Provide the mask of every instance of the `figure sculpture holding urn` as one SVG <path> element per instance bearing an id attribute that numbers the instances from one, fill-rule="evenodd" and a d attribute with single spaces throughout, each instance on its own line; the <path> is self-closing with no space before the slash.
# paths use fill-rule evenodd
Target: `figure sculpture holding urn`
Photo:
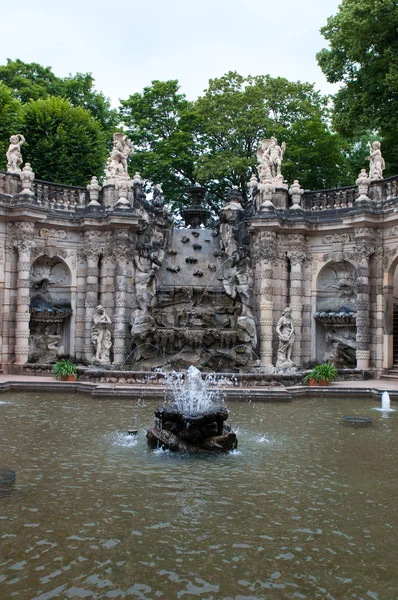
<path id="1" fill-rule="evenodd" d="M 279 339 L 279 345 L 277 353 L 277 359 L 276 368 L 288 368 L 294 366 L 291 357 L 294 339 L 294 323 L 291 314 L 291 310 L 288 306 L 283 312 L 281 318 L 280 318 L 276 327 L 276 332 Z"/>
<path id="2" fill-rule="evenodd" d="M 109 355 L 112 344 L 111 337 L 111 333 L 108 326 L 111 324 L 111 320 L 101 305 L 97 305 L 96 312 L 92 317 L 91 340 L 95 349 L 95 356 L 92 362 L 97 362 L 103 364 L 110 364 L 110 359 Z"/>

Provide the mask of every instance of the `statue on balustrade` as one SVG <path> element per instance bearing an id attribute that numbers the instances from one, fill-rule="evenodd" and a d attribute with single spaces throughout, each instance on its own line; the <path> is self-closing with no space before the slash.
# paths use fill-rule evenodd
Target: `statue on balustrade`
<path id="1" fill-rule="evenodd" d="M 6 155 L 7 161 L 7 172 L 16 173 L 20 173 L 21 169 L 20 167 L 23 161 L 21 151 L 21 147 L 25 142 L 24 136 L 18 134 L 10 136 L 10 144 L 7 151 Z"/>
<path id="2" fill-rule="evenodd" d="M 95 356 L 92 362 L 97 362 L 101 364 L 110 364 L 110 349 L 112 345 L 111 337 L 111 333 L 108 326 L 111 324 L 111 320 L 102 306 L 98 305 L 95 313 L 92 318 L 91 339 L 95 349 Z"/>
<path id="3" fill-rule="evenodd" d="M 279 345 L 277 353 L 277 357 L 276 368 L 288 368 L 294 365 L 291 359 L 294 339 L 294 323 L 291 314 L 291 310 L 288 306 L 283 312 L 281 317 L 277 323 L 276 330 L 279 340 Z"/>
<path id="4" fill-rule="evenodd" d="M 127 162 L 130 155 L 133 151 L 131 141 L 125 134 L 119 132 L 114 134 L 113 139 L 113 147 L 107 161 L 106 174 L 106 178 L 117 178 L 126 175 L 128 176 L 128 167 Z"/>
<path id="5" fill-rule="evenodd" d="M 365 158 L 370 161 L 370 165 L 369 178 L 372 180 L 378 180 L 383 178 L 383 171 L 385 168 L 385 162 L 382 156 L 381 151 L 381 143 L 378 141 L 374 141 L 370 146 L 370 153 L 368 157 Z"/>
<path id="6" fill-rule="evenodd" d="M 271 137 L 271 139 L 265 139 L 261 141 L 257 151 L 257 156 L 259 160 L 258 169 L 260 177 L 260 182 L 263 183 L 267 180 L 271 180 L 274 184 L 283 183 L 283 177 L 281 171 L 282 162 L 286 147 L 286 143 L 284 141 L 280 147 L 275 137 Z"/>

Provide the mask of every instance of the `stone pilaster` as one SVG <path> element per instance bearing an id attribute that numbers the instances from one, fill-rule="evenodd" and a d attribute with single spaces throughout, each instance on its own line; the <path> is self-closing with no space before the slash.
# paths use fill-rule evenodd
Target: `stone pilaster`
<path id="1" fill-rule="evenodd" d="M 262 366 L 268 367 L 272 367 L 273 349 L 273 303 L 272 299 L 273 293 L 273 271 L 271 261 L 263 260 L 261 266 L 260 302 L 260 317 L 259 321 L 260 327 L 260 357 Z"/>
<path id="2" fill-rule="evenodd" d="M 128 234 L 128 230 L 121 229 L 116 231 L 114 235 L 114 251 L 116 259 L 115 296 L 114 335 L 113 355 L 114 354 L 113 365 L 123 364 L 127 357 L 128 353 L 127 343 L 130 336 L 129 329 L 128 301 L 127 292 L 128 260 L 131 252 Z"/>
<path id="3" fill-rule="evenodd" d="M 99 272 L 98 268 L 99 258 L 102 248 L 102 242 L 100 233 L 95 231 L 86 231 L 83 237 L 83 251 L 86 257 L 87 265 L 86 277 L 85 310 L 85 329 L 84 352 L 84 358 L 86 362 L 91 362 L 94 357 L 94 348 L 91 339 L 91 334 L 92 318 L 95 312 L 96 307 L 99 302 L 99 289 L 98 282 Z"/>
<path id="4" fill-rule="evenodd" d="M 355 255 L 358 262 L 357 271 L 357 314 L 356 321 L 357 333 L 356 337 L 357 347 L 356 355 L 357 359 L 357 368 L 364 369 L 368 369 L 370 362 L 370 307 L 369 284 L 369 258 L 375 249 L 371 235 L 371 231 L 367 228 L 360 228 L 355 231 Z"/>
<path id="5" fill-rule="evenodd" d="M 30 333 L 29 329 L 30 317 L 29 305 L 30 305 L 29 281 L 30 275 L 31 252 L 36 243 L 28 239 L 23 239 L 16 242 L 18 254 L 18 260 L 17 269 L 18 273 L 17 288 L 17 300 L 16 323 L 15 337 L 16 341 L 15 346 L 15 364 L 22 365 L 27 362 L 29 353 L 29 337 Z"/>
<path id="6" fill-rule="evenodd" d="M 78 253 L 77 262 L 77 283 L 76 306 L 76 330 L 75 353 L 76 360 L 84 360 L 85 327 L 85 314 L 86 310 L 85 306 L 86 294 L 86 286 L 87 266 L 86 257 L 84 251 L 80 250 Z"/>
<path id="7" fill-rule="evenodd" d="M 311 359 L 311 297 L 312 267 L 312 263 L 304 263 L 303 270 L 303 276 L 302 297 L 303 301 L 302 324 L 302 365 L 307 366 Z"/>
<path id="8" fill-rule="evenodd" d="M 5 246 L 4 281 L 3 310 L 2 345 L 1 351 L 2 355 L 1 360 L 3 364 L 11 362 L 15 344 L 15 326 L 16 304 L 17 267 L 18 257 L 16 248 L 12 242 L 7 242 Z"/>
<path id="9" fill-rule="evenodd" d="M 305 243 L 304 236 L 296 234 L 287 235 L 287 254 L 291 264 L 290 281 L 290 307 L 292 311 L 292 316 L 294 324 L 295 336 L 292 354 L 292 359 L 295 365 L 301 366 L 303 361 L 303 350 L 302 346 L 303 332 L 303 322 L 302 318 L 303 308 L 303 271 L 305 263 L 308 262 L 308 254 Z"/>

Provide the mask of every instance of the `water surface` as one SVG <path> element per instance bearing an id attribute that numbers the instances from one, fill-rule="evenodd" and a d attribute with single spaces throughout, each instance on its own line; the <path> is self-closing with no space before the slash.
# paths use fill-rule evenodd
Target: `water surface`
<path id="1" fill-rule="evenodd" d="M 11 494 L 0 497 L 0 599 L 47 600 L 51 598 L 108 598 L 234 600 L 269 599 L 396 599 L 398 595 L 397 497 L 398 411 L 387 415 L 372 410 L 376 403 L 362 400 L 302 400 L 289 404 L 230 404 L 231 423 L 238 430 L 239 450 L 228 455 L 206 458 L 183 457 L 146 449 L 145 429 L 153 423 L 154 402 L 121 400 L 97 401 L 86 396 L 54 394 L 2 394 L 0 414 L 0 464 L 17 470 L 17 485 Z M 349 414 L 372 415 L 373 427 L 355 430 L 341 424 L 341 416 Z M 139 428 L 137 439 L 126 435 L 127 429 Z"/>

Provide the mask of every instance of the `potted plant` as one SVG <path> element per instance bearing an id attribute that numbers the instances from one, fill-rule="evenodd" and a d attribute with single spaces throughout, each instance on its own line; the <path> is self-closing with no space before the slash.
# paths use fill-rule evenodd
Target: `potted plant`
<path id="1" fill-rule="evenodd" d="M 52 374 L 56 379 L 66 381 L 76 381 L 77 377 L 77 371 L 76 366 L 71 360 L 67 359 L 63 359 L 54 364 L 52 370 Z"/>
<path id="2" fill-rule="evenodd" d="M 310 386 L 319 385 L 329 385 L 329 383 L 337 378 L 338 374 L 336 367 L 331 363 L 324 363 L 314 367 L 306 376 L 302 382 Z"/>

